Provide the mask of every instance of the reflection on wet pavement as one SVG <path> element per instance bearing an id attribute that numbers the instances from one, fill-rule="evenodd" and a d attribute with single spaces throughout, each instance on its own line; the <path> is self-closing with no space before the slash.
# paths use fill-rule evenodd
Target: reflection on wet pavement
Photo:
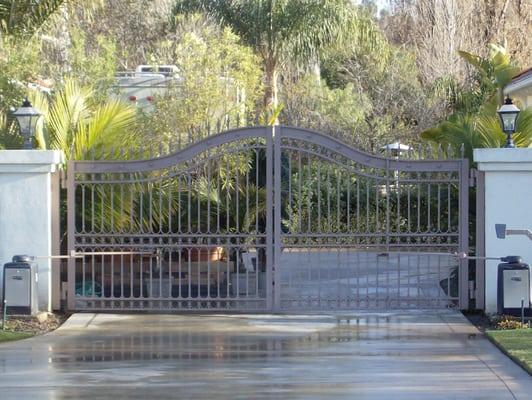
<path id="1" fill-rule="evenodd" d="M 434 312 L 429 315 L 420 313 L 384 314 L 288 316 L 284 315 L 133 315 L 77 314 L 62 328 L 50 335 L 0 346 L 0 399 L 86 399 L 125 398 L 129 399 L 202 398 L 224 399 L 245 398 L 362 398 L 447 399 L 486 398 L 501 399 L 519 397 L 520 390 L 531 389 L 530 382 L 520 380 L 522 371 L 505 361 L 458 313 L 448 311 Z M 509 375 L 497 374 L 487 366 L 488 361 L 500 364 Z M 502 380 L 506 376 L 514 386 Z"/>

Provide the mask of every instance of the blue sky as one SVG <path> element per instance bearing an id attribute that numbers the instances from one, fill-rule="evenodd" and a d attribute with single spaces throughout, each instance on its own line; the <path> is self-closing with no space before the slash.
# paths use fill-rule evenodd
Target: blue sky
<path id="1" fill-rule="evenodd" d="M 379 9 L 379 10 L 384 8 L 388 8 L 389 6 L 389 0 L 375 0 L 375 3 L 378 5 Z M 359 4 L 363 1 L 361 0 L 354 0 L 354 2 Z"/>

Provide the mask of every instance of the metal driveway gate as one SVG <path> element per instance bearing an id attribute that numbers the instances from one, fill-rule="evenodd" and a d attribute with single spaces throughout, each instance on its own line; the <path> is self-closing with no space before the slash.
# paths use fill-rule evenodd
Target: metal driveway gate
<path id="1" fill-rule="evenodd" d="M 467 251 L 468 177 L 468 160 L 414 160 L 374 156 L 354 149 L 330 137 L 303 129 L 277 126 L 236 129 L 215 135 L 170 155 L 127 161 L 70 161 L 68 167 L 68 246 L 71 255 L 68 271 L 68 308 L 74 310 L 234 310 L 247 311 L 391 308 L 418 308 L 452 306 L 467 307 L 468 264 L 459 265 L 452 252 Z"/>

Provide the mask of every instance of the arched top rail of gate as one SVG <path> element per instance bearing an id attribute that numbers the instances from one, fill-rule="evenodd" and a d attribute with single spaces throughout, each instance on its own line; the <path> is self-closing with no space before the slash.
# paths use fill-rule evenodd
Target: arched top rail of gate
<path id="1" fill-rule="evenodd" d="M 282 126 L 282 138 L 294 139 L 322 146 L 336 152 L 341 155 L 347 158 L 357 162 L 364 166 L 383 169 L 390 169 L 398 171 L 423 172 L 454 171 L 458 171 L 463 167 L 464 159 L 441 159 L 419 160 L 400 159 L 399 157 L 385 157 L 368 153 L 357 149 L 333 137 L 325 135 L 321 133 L 307 129 L 286 126 Z"/>
<path id="2" fill-rule="evenodd" d="M 467 167 L 467 159 L 430 159 L 420 160 L 402 159 L 398 157 L 386 157 L 372 154 L 359 150 L 340 140 L 312 130 L 288 126 L 259 126 L 239 128 L 225 131 L 208 137 L 185 148 L 169 154 L 148 159 L 134 160 L 73 160 L 68 163 L 76 172 L 85 173 L 123 173 L 143 171 L 152 171 L 171 167 L 182 162 L 189 161 L 200 154 L 223 145 L 245 139 L 253 139 L 262 138 L 267 141 L 274 140 L 276 136 L 280 139 L 290 139 L 304 142 L 323 147 L 367 167 L 409 172 L 459 171 Z"/>

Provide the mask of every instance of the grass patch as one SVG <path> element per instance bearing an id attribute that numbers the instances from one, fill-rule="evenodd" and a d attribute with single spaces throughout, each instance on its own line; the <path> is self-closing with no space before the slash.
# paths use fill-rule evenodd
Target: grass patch
<path id="1" fill-rule="evenodd" d="M 493 330 L 486 331 L 486 334 L 491 340 L 496 345 L 511 358 L 525 369 L 528 373 L 532 375 L 532 329 L 526 329 Z"/>
<path id="2" fill-rule="evenodd" d="M 2 331 L 0 329 L 0 343 L 10 341 L 23 339 L 28 338 L 33 336 L 33 334 L 28 332 L 22 332 Z"/>

